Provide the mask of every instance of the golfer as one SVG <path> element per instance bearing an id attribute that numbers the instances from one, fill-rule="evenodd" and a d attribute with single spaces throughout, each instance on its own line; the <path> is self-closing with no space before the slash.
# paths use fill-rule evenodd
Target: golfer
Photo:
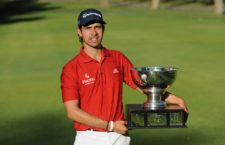
<path id="1" fill-rule="evenodd" d="M 128 132 L 126 125 L 126 121 L 124 120 L 124 116 L 122 98 L 122 94 L 123 82 L 132 88 L 142 92 L 134 83 L 130 74 L 130 70 L 133 66 L 129 59 L 119 51 L 106 48 L 101 44 L 103 37 L 106 23 L 103 19 L 102 13 L 95 9 L 85 9 L 79 14 L 77 24 L 77 33 L 81 43 L 80 52 L 64 66 L 61 76 L 61 85 L 62 97 L 68 118 L 74 120 L 74 128 L 76 131 L 76 135 L 74 145 L 130 145 L 130 137 L 124 135 Z M 165 100 L 168 103 L 177 104 L 187 110 L 185 103 L 182 99 L 170 93 Z"/>

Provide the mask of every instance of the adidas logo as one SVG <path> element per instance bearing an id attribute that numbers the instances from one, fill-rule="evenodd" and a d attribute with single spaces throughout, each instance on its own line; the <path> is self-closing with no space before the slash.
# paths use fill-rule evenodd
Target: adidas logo
<path id="1" fill-rule="evenodd" d="M 114 74 L 120 73 L 119 72 L 117 68 L 116 68 L 114 68 L 113 73 Z"/>

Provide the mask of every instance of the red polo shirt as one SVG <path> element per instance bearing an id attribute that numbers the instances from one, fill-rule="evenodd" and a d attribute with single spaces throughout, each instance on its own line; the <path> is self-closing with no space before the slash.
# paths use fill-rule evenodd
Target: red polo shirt
<path id="1" fill-rule="evenodd" d="M 131 77 L 130 70 L 133 66 L 131 62 L 120 52 L 114 50 L 102 49 L 102 57 L 100 62 L 98 62 L 87 55 L 81 47 L 80 53 L 74 58 L 65 65 L 62 72 L 61 79 L 61 86 L 63 102 L 78 99 L 80 103 L 80 108 L 85 111 L 100 118 L 104 120 L 110 121 L 111 120 L 115 121 L 124 119 L 124 116 L 122 100 L 122 86 L 124 82 L 132 88 L 136 88 L 136 86 L 133 82 Z M 92 129 L 101 131 L 105 130 L 98 128 L 94 128 L 74 121 L 74 129 L 81 131 L 82 130 Z"/>

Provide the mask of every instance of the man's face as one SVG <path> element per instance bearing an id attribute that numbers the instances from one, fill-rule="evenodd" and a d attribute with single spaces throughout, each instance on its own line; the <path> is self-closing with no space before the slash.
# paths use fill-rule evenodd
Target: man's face
<path id="1" fill-rule="evenodd" d="M 102 44 L 101 43 L 103 36 L 103 28 L 102 24 L 98 23 L 95 23 L 91 24 L 87 26 L 82 26 L 80 30 L 78 27 L 77 31 L 79 36 L 83 38 L 83 45 L 86 46 L 96 48 L 100 48 L 98 47 Z"/>

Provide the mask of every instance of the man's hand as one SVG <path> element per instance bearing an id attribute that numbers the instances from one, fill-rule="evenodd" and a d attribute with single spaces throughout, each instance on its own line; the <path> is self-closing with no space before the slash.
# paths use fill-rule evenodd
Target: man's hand
<path id="1" fill-rule="evenodd" d="M 185 102 L 182 98 L 179 97 L 170 93 L 168 93 L 168 95 L 165 100 L 168 104 L 177 104 L 178 105 L 185 110 L 185 112 L 189 113 L 187 106 Z"/>
<path id="2" fill-rule="evenodd" d="M 187 106 L 184 100 L 180 98 L 181 99 L 178 104 L 179 106 L 185 110 L 185 112 L 189 113 Z"/>
<path id="3" fill-rule="evenodd" d="M 128 131 L 127 126 L 126 128 L 127 122 L 125 121 L 120 120 L 122 121 L 115 121 L 114 124 L 113 131 L 119 133 L 120 134 L 124 134 Z"/>

